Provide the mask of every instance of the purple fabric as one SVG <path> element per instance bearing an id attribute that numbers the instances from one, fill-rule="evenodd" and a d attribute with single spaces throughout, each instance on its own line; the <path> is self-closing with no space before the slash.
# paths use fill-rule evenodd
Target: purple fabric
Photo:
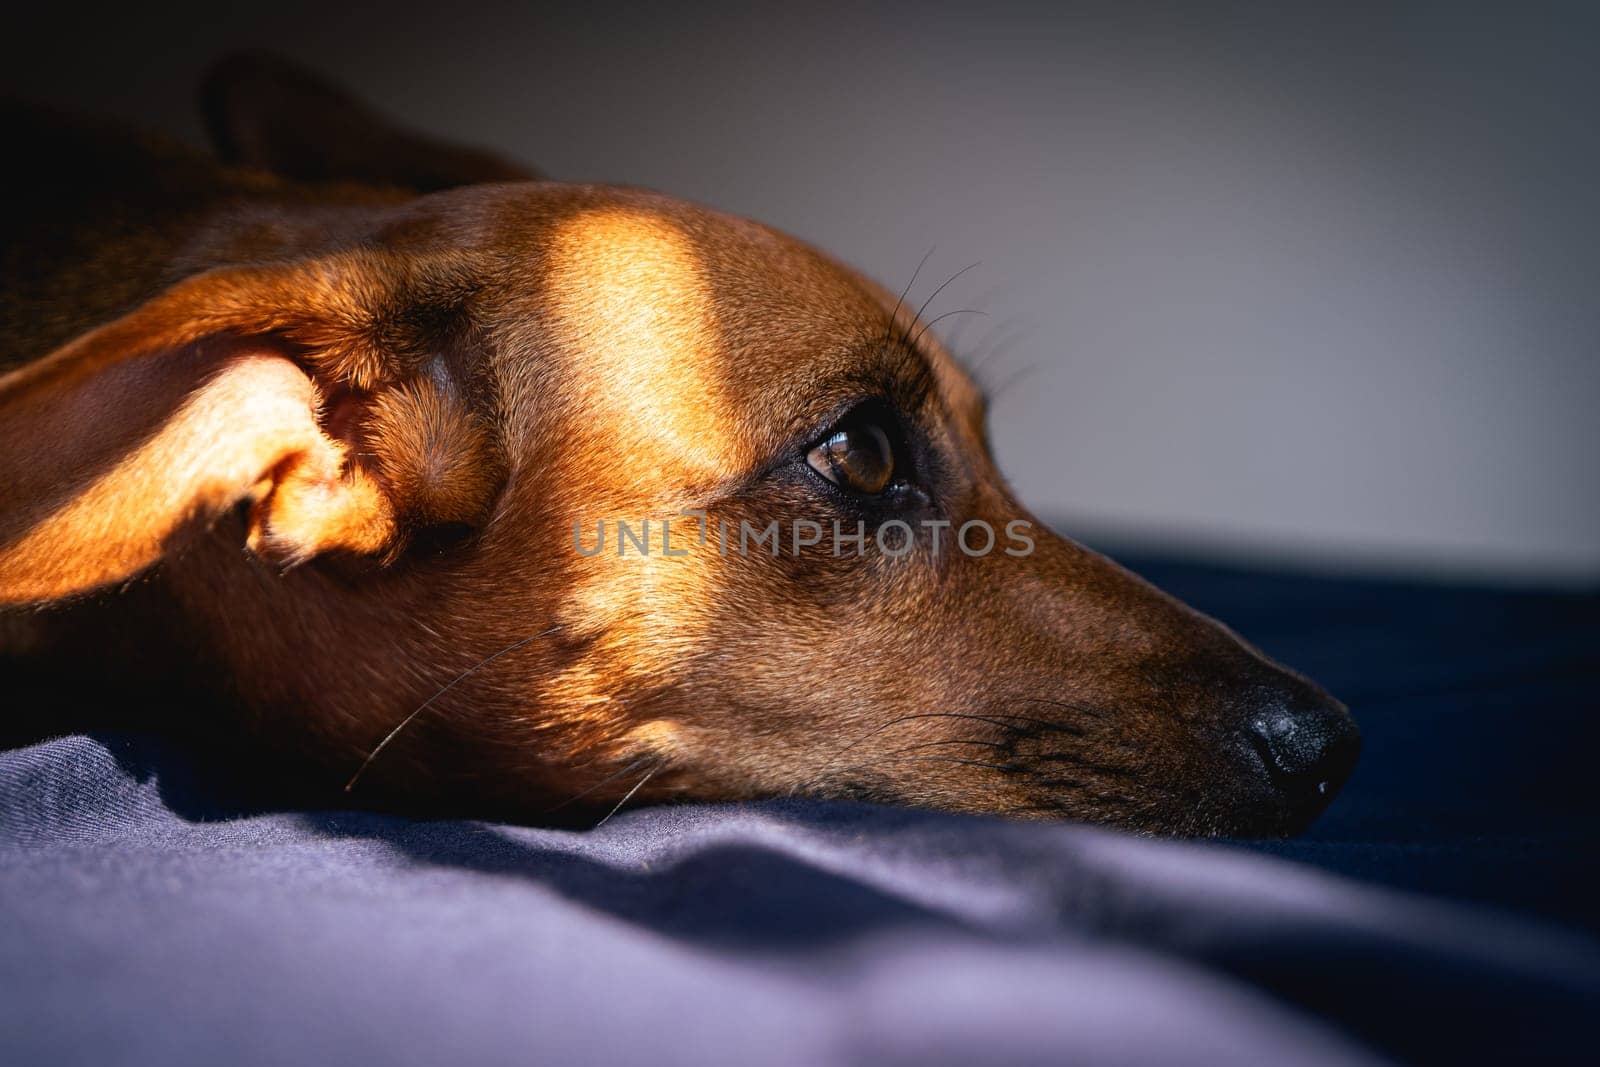
<path id="1" fill-rule="evenodd" d="M 1578 929 L 1594 900 L 1588 836 L 1539 815 L 1540 792 L 1500 791 L 1529 828 L 1521 839 L 1503 832 L 1517 820 L 1466 815 L 1477 796 L 1438 790 L 1407 800 L 1414 774 L 1453 773 L 1448 745 L 1421 771 L 1391 776 L 1383 753 L 1405 753 L 1408 734 L 1380 718 L 1367 729 L 1370 765 L 1308 840 L 1262 847 L 1149 840 L 1097 829 L 804 802 L 630 810 L 588 833 L 335 812 L 241 812 L 187 751 L 143 734 L 71 735 L 0 754 L 0 1064 L 978 1063 L 1342 1063 L 1585 1058 L 1600 1000 L 1600 945 Z M 1501 640 L 1527 669 L 1500 679 L 1521 692 L 1524 724 L 1553 699 L 1589 693 L 1593 670 L 1566 670 Z M 1566 605 L 1568 643 L 1541 631 L 1532 645 L 1567 657 L 1592 619 L 1593 599 L 1543 603 L 1538 619 Z M 1429 698 L 1395 662 L 1350 654 L 1365 678 L 1386 677 L 1418 716 Z M 1473 693 L 1487 687 L 1483 640 L 1460 661 Z M 1390 594 L 1381 626 L 1419 625 Z M 1345 614 L 1345 652 L 1371 637 Z M 1188 592 L 1208 608 L 1206 576 L 1191 573 Z M 1350 587 L 1326 585 L 1322 602 L 1335 612 Z M 1437 624 L 1459 627 L 1471 610 L 1457 606 Z M 1518 618 L 1501 600 L 1484 618 Z M 1248 585 L 1258 608 L 1273 587 Z M 1404 669 L 1420 669 L 1413 637 Z M 1476 719 L 1457 711 L 1469 741 Z"/>
<path id="2" fill-rule="evenodd" d="M 475 1063 L 1164 1062 L 1363 1063 L 1378 1055 L 1574 1049 L 1584 1002 L 1600 988 L 1600 954 L 1553 931 L 1365 887 L 1268 857 L 1070 826 L 1020 825 L 887 810 L 801 804 L 627 812 L 589 834 L 352 813 L 271 814 L 209 822 L 182 819 L 162 799 L 161 764 L 180 757 L 145 738 L 64 738 L 0 757 L 1 1033 L 8 1063 Z"/>

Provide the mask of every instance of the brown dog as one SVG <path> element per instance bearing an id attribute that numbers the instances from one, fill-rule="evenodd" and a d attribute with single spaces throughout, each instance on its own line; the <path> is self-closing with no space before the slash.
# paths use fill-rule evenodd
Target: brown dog
<path id="1" fill-rule="evenodd" d="M 235 726 L 330 790 L 354 777 L 356 798 L 432 811 L 468 809 L 536 820 L 647 799 L 729 799 L 798 794 L 906 802 L 974 812 L 1044 813 L 1179 833 L 1278 834 L 1303 827 L 1351 771 L 1359 741 L 1345 710 L 1321 690 L 1105 559 L 1030 524 L 988 456 L 982 395 L 903 300 L 807 247 L 761 226 L 644 191 L 531 181 L 503 160 L 402 134 L 304 73 L 266 59 L 240 59 L 211 82 L 208 115 L 230 167 L 166 145 L 14 111 L 6 135 L 29 183 L 10 197 L 0 313 L 11 371 L 0 381 L 0 627 L 9 654 L 99 671 L 205 680 L 242 711 Z"/>

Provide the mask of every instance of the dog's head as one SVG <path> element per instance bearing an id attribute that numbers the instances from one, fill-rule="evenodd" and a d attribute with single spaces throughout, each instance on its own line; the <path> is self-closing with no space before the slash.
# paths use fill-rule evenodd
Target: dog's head
<path id="1" fill-rule="evenodd" d="M 356 794 L 411 803 L 473 804 L 530 817 L 609 808 L 625 797 L 719 799 L 799 794 L 908 802 L 966 811 L 1056 814 L 1165 832 L 1292 833 L 1317 814 L 1351 769 L 1359 742 L 1345 710 L 1320 689 L 1104 558 L 1044 530 L 1013 498 L 988 453 L 983 396 L 906 300 L 776 231 L 658 195 L 615 188 L 525 182 L 465 186 L 358 211 L 317 235 L 287 207 L 231 209 L 193 254 L 213 265 L 0 382 L 0 593 L 8 603 L 45 603 L 121 583 L 153 566 L 266 737 L 313 760 L 330 782 L 361 772 Z"/>

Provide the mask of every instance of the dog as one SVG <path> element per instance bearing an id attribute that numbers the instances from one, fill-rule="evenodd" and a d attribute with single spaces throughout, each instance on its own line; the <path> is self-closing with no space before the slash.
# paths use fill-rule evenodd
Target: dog
<path id="1" fill-rule="evenodd" d="M 241 55 L 209 77 L 203 101 L 220 159 L 122 130 L 11 106 L 6 121 L 15 150 L 0 308 L 7 368 L 0 385 L 0 639 L 9 663 L 41 665 L 55 685 L 95 675 L 123 700 L 178 684 L 209 694 L 182 712 L 249 741 L 257 759 L 325 796 L 425 813 L 465 811 L 535 822 L 602 816 L 626 803 L 809 796 L 1104 823 L 1151 833 L 1258 836 L 1297 833 L 1321 812 L 1355 765 L 1360 737 L 1346 709 L 1317 686 L 1105 558 L 1040 527 L 1007 488 L 987 448 L 984 397 L 909 300 L 775 230 L 647 190 L 549 182 L 503 157 L 411 134 L 294 64 Z"/>

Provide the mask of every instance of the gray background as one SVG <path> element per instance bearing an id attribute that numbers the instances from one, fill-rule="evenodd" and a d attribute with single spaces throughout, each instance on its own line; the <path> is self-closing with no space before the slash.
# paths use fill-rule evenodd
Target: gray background
<path id="1" fill-rule="evenodd" d="M 288 0 L 252 10 L 52 7 L 12 16 L 0 46 L 0 79 L 10 90 L 199 137 L 191 91 L 207 62 L 232 46 L 270 46 L 315 64 L 414 125 L 507 149 L 559 177 L 645 184 L 770 222 L 815 242 L 898 288 L 927 250 L 935 249 L 914 296 L 981 259 L 929 312 L 980 307 L 991 317 L 956 316 L 947 334 L 996 392 L 994 434 L 1003 464 L 1030 505 L 1075 533 L 1331 567 L 1566 581 L 1600 577 L 1600 396 L 1597 183 L 1600 178 L 1600 39 L 1593 7 L 1426 5 L 1380 7 L 943 4 L 548 11 L 530 5 L 390 4 L 364 12 Z"/>

